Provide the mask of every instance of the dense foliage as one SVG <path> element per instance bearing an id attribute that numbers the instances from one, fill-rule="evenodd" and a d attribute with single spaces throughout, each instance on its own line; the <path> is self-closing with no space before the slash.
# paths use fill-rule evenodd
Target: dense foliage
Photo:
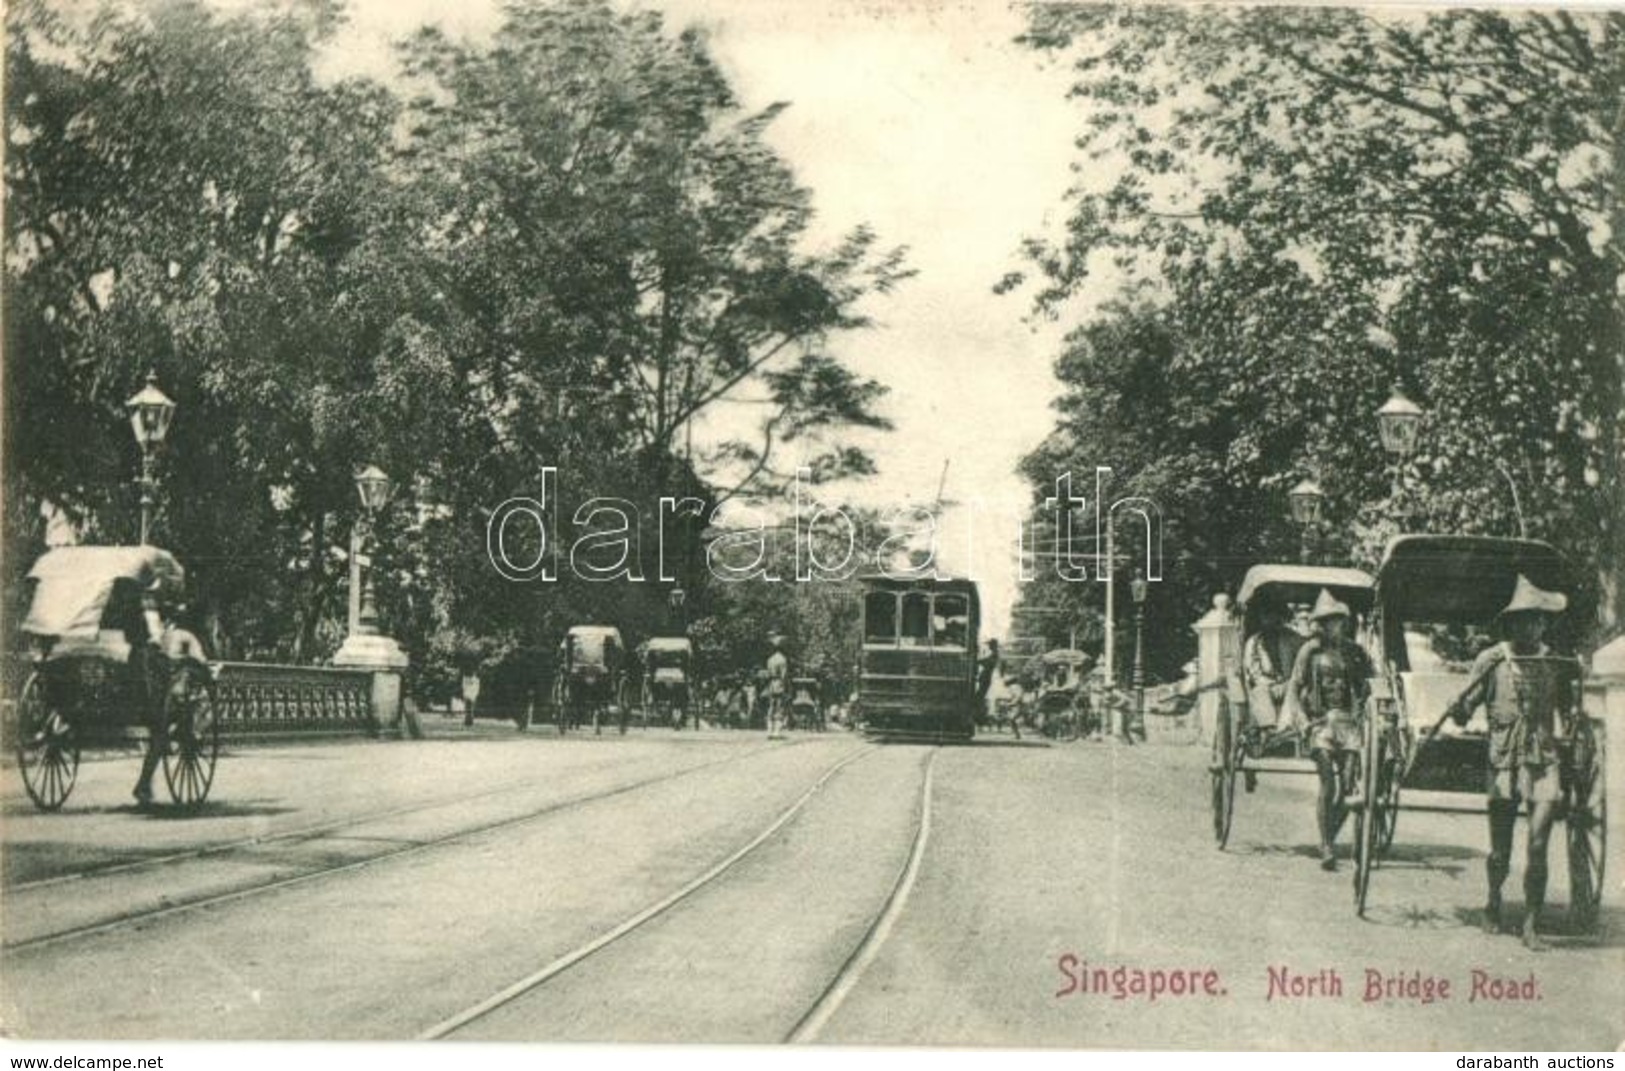
<path id="1" fill-rule="evenodd" d="M 133 540 L 138 453 L 122 409 L 151 368 L 179 411 L 158 467 L 163 495 L 155 535 L 193 569 L 198 613 L 212 647 L 227 656 L 318 660 L 341 639 L 356 468 L 373 462 L 395 476 L 397 492 L 380 524 L 378 591 L 389 628 L 420 658 L 549 646 L 568 623 L 609 618 L 636 633 L 666 629 L 669 584 L 658 584 L 658 496 L 771 496 L 784 486 L 774 447 L 801 438 L 817 480 L 870 469 L 868 456 L 840 441 L 842 427 L 885 427 L 879 385 L 853 373 L 834 352 L 842 333 L 866 327 L 865 299 L 907 276 L 901 257 L 863 227 L 824 251 L 809 249 L 812 198 L 763 138 L 782 105 L 746 113 L 696 32 L 670 33 L 654 13 L 625 14 L 593 0 L 515 2 L 489 43 L 456 43 L 429 29 L 402 43 L 391 84 L 317 76 L 344 12 L 325 0 L 222 10 L 196 0 L 168 0 L 69 18 L 47 2 L 8 5 L 6 67 L 5 474 L 7 591 L 41 546 L 46 503 L 95 543 Z M 553 586 L 506 582 L 485 561 L 486 518 L 512 495 L 539 495 L 543 467 L 558 466 L 561 518 L 592 496 L 616 496 L 639 507 L 637 584 L 584 588 L 568 572 Z M 744 396 L 762 422 L 711 453 L 690 450 L 686 430 L 718 404 Z M 697 556 L 701 523 L 668 530 L 695 618 L 711 612 Z"/>
<path id="2" fill-rule="evenodd" d="M 1621 277 L 1625 230 L 1619 187 L 1625 145 L 1625 17 L 1616 13 L 1400 12 L 1045 5 L 1033 7 L 1027 44 L 1074 65 L 1074 96 L 1086 105 L 1078 181 L 1063 234 L 1026 243 L 1031 268 L 1003 280 L 1009 290 L 1036 279 L 1035 310 L 1079 320 L 1056 367 L 1065 389 L 1056 433 L 1025 464 L 1041 498 L 1057 471 L 1113 465 L 1121 492 L 1148 495 L 1164 508 L 1172 569 L 1162 598 L 1177 610 L 1155 640 L 1165 663 L 1191 647 L 1183 628 L 1254 561 L 1297 560 L 1300 534 L 1288 518 L 1286 490 L 1315 475 L 1329 496 L 1317 557 L 1372 567 L 1396 528 L 1529 536 L 1553 541 L 1577 566 L 1578 610 L 1602 638 L 1618 630 L 1625 609 Z M 1401 473 L 1381 450 L 1375 415 L 1396 384 L 1427 411 L 1418 451 Z M 1098 585 L 1043 585 L 1029 597 L 1099 608 Z"/>

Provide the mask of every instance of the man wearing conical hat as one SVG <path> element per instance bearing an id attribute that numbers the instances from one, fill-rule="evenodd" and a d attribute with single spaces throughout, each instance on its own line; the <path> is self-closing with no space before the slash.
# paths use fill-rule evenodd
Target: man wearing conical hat
<path id="1" fill-rule="evenodd" d="M 1486 864 L 1488 891 L 1484 920 L 1485 932 L 1498 933 L 1502 922 L 1502 886 L 1509 872 L 1513 836 L 1521 803 L 1529 803 L 1529 820 L 1524 881 L 1525 913 L 1521 937 L 1532 951 L 1547 947 L 1536 929 L 1547 885 L 1547 847 L 1562 789 L 1553 733 L 1563 690 L 1578 679 L 1571 662 L 1551 657 L 1543 639 L 1548 626 L 1566 607 L 1566 596 L 1541 589 L 1519 574 L 1511 598 L 1497 619 L 1505 639 L 1481 653 L 1472 668 L 1468 685 L 1448 710 L 1460 726 L 1482 705 L 1489 721 L 1489 765 L 1487 781 L 1490 851 Z"/>
<path id="2" fill-rule="evenodd" d="M 1353 618 L 1349 607 L 1323 588 L 1310 614 L 1318 633 L 1299 648 L 1287 690 L 1307 718 L 1310 749 L 1319 782 L 1316 810 L 1320 863 L 1324 870 L 1336 870 L 1334 844 L 1347 813 L 1344 797 L 1354 784 L 1354 769 L 1362 738 L 1362 718 L 1368 696 L 1372 665 L 1364 650 L 1350 637 Z"/>

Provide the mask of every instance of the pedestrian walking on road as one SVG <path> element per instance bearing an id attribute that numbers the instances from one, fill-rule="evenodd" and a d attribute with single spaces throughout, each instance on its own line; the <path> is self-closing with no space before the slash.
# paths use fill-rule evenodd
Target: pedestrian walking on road
<path id="1" fill-rule="evenodd" d="M 1520 575 L 1509 603 L 1498 617 L 1505 639 L 1479 655 L 1471 671 L 1469 683 L 1448 710 L 1456 724 L 1464 726 L 1478 707 L 1486 709 L 1490 731 L 1487 785 L 1490 850 L 1486 863 L 1488 894 L 1483 923 L 1486 933 L 1500 932 L 1503 884 L 1509 872 L 1513 837 L 1521 804 L 1529 804 L 1524 882 L 1525 908 L 1521 939 L 1528 949 L 1539 952 L 1549 946 L 1536 929 L 1547 886 L 1547 856 L 1550 834 L 1563 793 L 1554 739 L 1556 711 L 1563 686 L 1564 665 L 1557 659 L 1531 661 L 1550 654 L 1542 640 L 1551 622 L 1567 608 L 1564 595 L 1542 590 Z"/>
<path id="2" fill-rule="evenodd" d="M 785 705 L 787 701 L 789 677 L 789 661 L 783 650 L 783 637 L 775 633 L 768 638 L 773 651 L 766 661 L 767 694 L 768 706 L 767 717 L 768 739 L 784 739 Z"/>
<path id="3" fill-rule="evenodd" d="M 988 696 L 1001 662 L 1000 647 L 998 639 L 989 639 L 987 645 L 988 651 L 978 662 L 977 697 L 980 716 L 978 720 L 984 725 L 993 720 L 992 712 L 988 707 Z"/>

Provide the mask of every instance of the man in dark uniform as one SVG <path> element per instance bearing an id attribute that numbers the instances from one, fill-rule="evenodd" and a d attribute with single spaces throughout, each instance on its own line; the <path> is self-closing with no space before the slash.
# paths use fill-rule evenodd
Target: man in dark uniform
<path id="1" fill-rule="evenodd" d="M 1485 932 L 1498 933 L 1501 925 L 1502 886 L 1509 872 L 1513 836 L 1521 803 L 1530 804 L 1524 881 L 1525 909 L 1522 938 L 1527 948 L 1538 951 L 1548 947 L 1536 928 L 1547 885 L 1547 848 L 1562 789 L 1554 742 L 1555 718 L 1564 684 L 1576 678 L 1564 660 L 1552 658 L 1542 640 L 1550 622 L 1567 607 L 1564 595 L 1542 590 L 1520 575 L 1509 603 L 1498 617 L 1505 639 L 1481 653 L 1472 668 L 1468 685 L 1451 705 L 1449 715 L 1462 726 L 1480 705 L 1487 711 L 1490 739 L 1487 784 L 1490 850 L 1486 864 L 1488 892 L 1484 921 Z"/>
<path id="2" fill-rule="evenodd" d="M 1319 782 L 1316 811 L 1321 868 L 1336 870 L 1334 844 L 1347 813 L 1343 794 L 1352 781 L 1362 735 L 1362 723 L 1373 666 L 1363 649 L 1350 638 L 1351 610 L 1324 588 L 1310 615 L 1319 632 L 1299 649 L 1288 688 L 1308 720 L 1309 743 Z"/>
<path id="3" fill-rule="evenodd" d="M 977 665 L 978 671 L 976 690 L 980 719 L 991 720 L 991 713 L 987 708 L 988 696 L 996 673 L 1000 664 L 1000 646 L 997 639 L 988 639 L 988 653 L 979 660 Z"/>

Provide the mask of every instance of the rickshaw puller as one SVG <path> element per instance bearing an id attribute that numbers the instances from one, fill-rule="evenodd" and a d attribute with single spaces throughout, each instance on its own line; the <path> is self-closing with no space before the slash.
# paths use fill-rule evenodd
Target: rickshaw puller
<path id="1" fill-rule="evenodd" d="M 1489 765 L 1486 788 L 1491 850 L 1486 861 L 1488 891 L 1483 927 L 1488 934 L 1500 932 L 1503 885 L 1509 872 L 1513 837 L 1521 802 L 1530 804 L 1524 883 L 1525 905 L 1522 940 L 1533 951 L 1549 947 L 1537 930 L 1538 917 L 1544 903 L 1548 872 L 1547 857 L 1550 834 L 1563 792 L 1553 737 L 1558 682 L 1543 664 L 1521 665 L 1515 659 L 1548 655 L 1543 639 L 1550 622 L 1565 610 L 1567 600 L 1562 594 L 1544 591 L 1519 574 L 1511 600 L 1498 616 L 1506 639 L 1478 655 L 1467 686 L 1448 710 L 1458 725 L 1465 725 L 1477 707 L 1484 706 L 1489 722 Z"/>
<path id="2" fill-rule="evenodd" d="M 167 745 L 166 709 L 170 699 L 183 700 L 188 686 L 184 667 L 189 661 L 207 667 L 207 661 L 202 644 L 195 634 L 178 624 L 177 618 L 186 612 L 186 606 L 173 600 L 162 591 L 154 591 L 143 600 L 153 609 L 144 610 L 153 640 L 137 649 L 145 663 L 142 676 L 148 712 L 148 740 L 133 795 L 140 807 L 149 807 L 153 801 L 152 781 Z"/>
<path id="3" fill-rule="evenodd" d="M 1309 744 L 1319 783 L 1316 805 L 1320 863 L 1323 870 L 1336 870 L 1334 844 L 1347 813 L 1342 788 L 1352 783 L 1362 735 L 1361 715 L 1368 697 L 1371 662 L 1362 648 L 1349 637 L 1352 615 L 1349 607 L 1323 588 L 1310 615 L 1319 632 L 1299 649 L 1288 687 L 1309 719 Z"/>

